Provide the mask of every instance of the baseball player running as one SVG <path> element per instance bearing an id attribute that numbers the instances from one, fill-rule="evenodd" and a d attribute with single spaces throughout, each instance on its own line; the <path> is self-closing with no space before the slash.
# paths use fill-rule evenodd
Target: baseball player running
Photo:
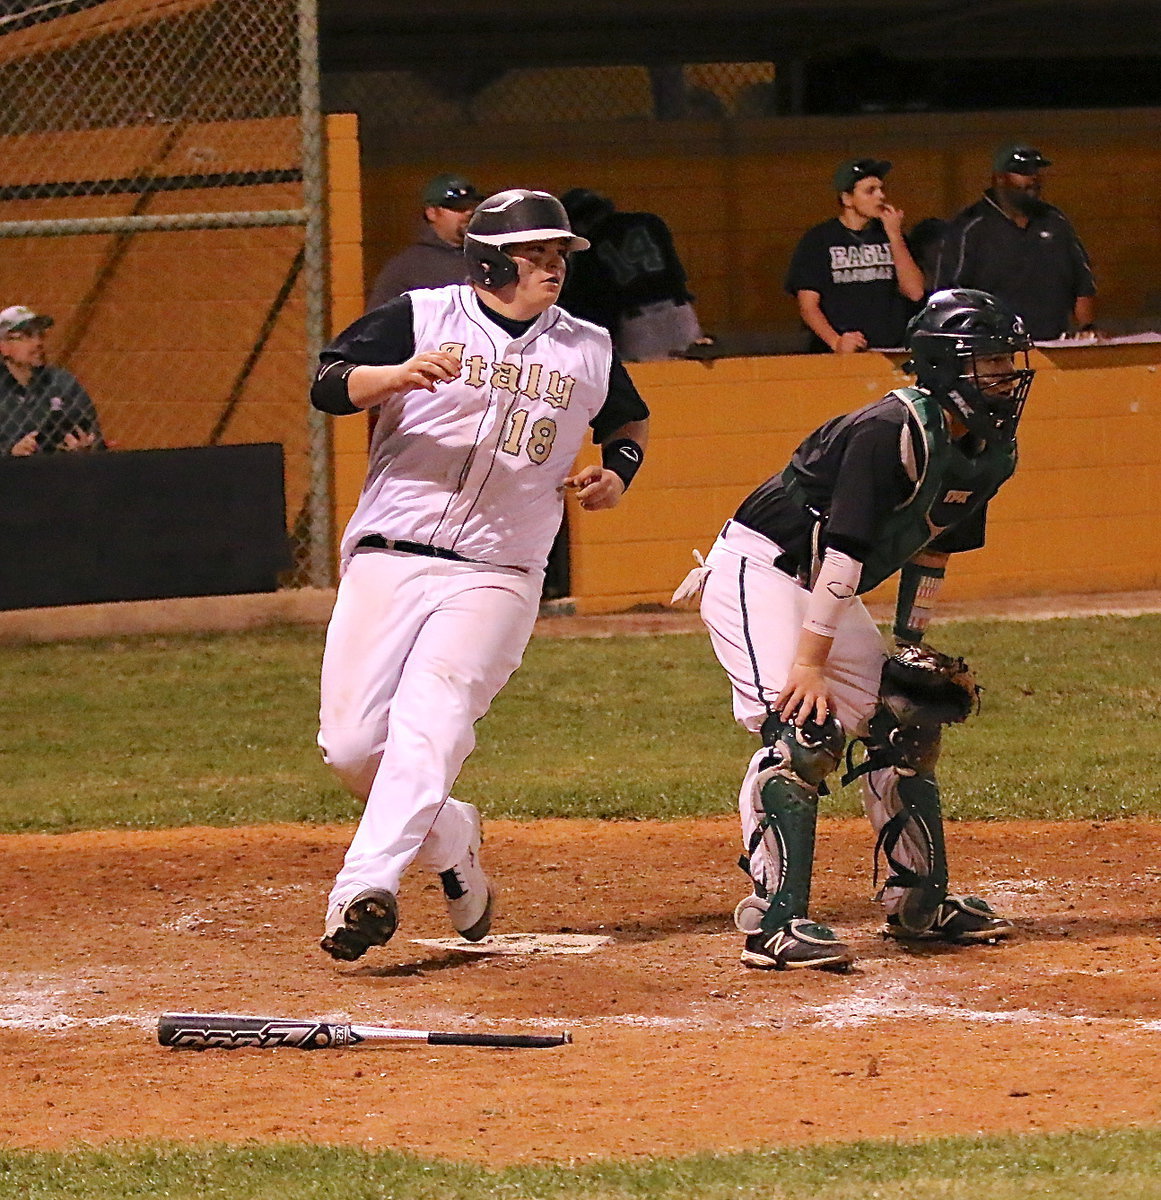
<path id="1" fill-rule="evenodd" d="M 855 955 L 829 928 L 808 919 L 818 797 L 851 735 L 865 744 L 865 759 L 843 778 L 862 777 L 864 803 L 888 871 L 882 894 L 890 937 L 960 943 L 997 940 L 1013 928 L 981 899 L 950 894 L 938 787 L 934 773 L 943 723 L 965 719 L 978 693 L 965 665 L 920 645 L 949 554 L 982 546 L 986 503 L 1016 469 L 1016 428 L 1034 374 L 1026 365 L 1030 341 L 1018 317 L 985 292 L 939 291 L 909 326 L 907 342 L 917 383 L 825 424 L 803 440 L 787 466 L 748 496 L 674 599 L 702 591 L 701 610 L 715 653 L 731 680 L 735 718 L 763 740 L 744 776 L 739 800 L 747 869 L 754 889 L 737 907 L 734 920 L 746 939 L 741 962 L 756 968 L 846 968 Z M 882 637 L 858 597 L 901 570 L 894 633 L 903 648 L 889 659 Z"/>
<path id="2" fill-rule="evenodd" d="M 583 510 L 615 507 L 643 459 L 649 412 L 614 352 L 607 332 L 556 307 L 569 253 L 588 248 L 587 240 L 573 235 L 561 202 L 545 192 L 509 189 L 481 202 L 467 227 L 464 257 L 469 283 L 405 293 L 355 322 L 323 352 L 311 395 L 316 408 L 338 415 L 379 407 L 364 489 L 341 543 L 341 580 L 326 640 L 321 676 L 320 744 L 326 761 L 366 807 L 329 898 L 322 949 L 348 962 L 390 939 L 397 924 L 396 896 L 403 873 L 413 863 L 439 874 L 453 926 L 468 940 L 481 940 L 490 930 L 495 890 L 480 864 L 481 822 L 477 808 L 448 795 L 475 741 L 473 728 L 519 663 L 536 619 L 546 556 L 562 517 L 564 488 L 574 489 Z M 590 426 L 604 463 L 569 473 Z"/>

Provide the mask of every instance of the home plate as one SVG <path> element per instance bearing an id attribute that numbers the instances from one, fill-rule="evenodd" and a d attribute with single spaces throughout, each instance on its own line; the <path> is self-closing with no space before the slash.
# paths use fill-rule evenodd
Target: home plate
<path id="1" fill-rule="evenodd" d="M 460 938 L 412 939 L 417 944 L 438 949 L 485 955 L 589 955 L 601 946 L 612 942 L 612 937 L 603 935 L 529 933 L 494 934 L 475 942 Z"/>

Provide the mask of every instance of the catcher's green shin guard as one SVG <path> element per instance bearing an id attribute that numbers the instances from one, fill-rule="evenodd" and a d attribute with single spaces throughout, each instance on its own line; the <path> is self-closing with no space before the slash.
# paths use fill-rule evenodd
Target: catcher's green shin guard
<path id="1" fill-rule="evenodd" d="M 812 875 L 816 828 L 818 792 L 777 773 L 763 785 L 760 792 L 768 829 L 777 840 L 781 870 L 777 889 L 767 897 L 768 907 L 761 920 L 761 930 L 772 933 L 794 917 L 807 916 Z"/>
<path id="2" fill-rule="evenodd" d="M 765 835 L 776 839 L 780 873 L 776 889 L 766 889 L 767 909 L 761 919 L 761 930 L 774 933 L 792 918 L 807 916 L 813 864 L 818 798 L 826 777 L 840 762 L 845 735 L 832 715 L 821 727 L 812 721 L 801 728 L 773 716 L 763 725 L 762 736 L 771 753 L 756 780 L 764 814 L 753 836 L 749 850 L 752 855 Z"/>

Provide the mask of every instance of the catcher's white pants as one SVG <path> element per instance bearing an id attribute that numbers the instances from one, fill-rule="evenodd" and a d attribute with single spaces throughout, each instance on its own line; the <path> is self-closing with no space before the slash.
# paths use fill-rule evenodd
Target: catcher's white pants
<path id="1" fill-rule="evenodd" d="M 707 570 L 702 589 L 701 612 L 714 651 L 732 683 L 734 717 L 748 730 L 758 734 L 787 678 L 810 596 L 798 581 L 772 565 L 782 547 L 733 520 L 727 524 L 704 561 Z M 839 622 L 825 669 L 834 714 L 848 737 L 864 735 L 878 702 L 881 672 L 887 656 L 885 642 L 861 601 L 855 598 Z M 864 805 L 876 833 L 900 806 L 894 791 L 894 769 L 887 769 L 862 780 Z M 764 811 L 755 780 L 766 749 L 762 747 L 751 758 L 738 796 L 744 846 L 748 847 Z M 751 856 L 751 876 L 769 887 L 780 876 L 778 840 L 768 833 Z M 923 861 L 904 839 L 895 855 L 909 865 Z M 904 893 L 898 888 L 883 895 L 887 911 L 894 911 Z"/>
<path id="2" fill-rule="evenodd" d="M 466 852 L 472 829 L 469 808 L 448 796 L 460 769 L 475 745 L 474 727 L 519 664 L 538 613 L 542 573 L 461 563 L 390 551 L 357 551 L 343 575 L 328 630 L 322 666 L 319 744 L 326 760 L 349 790 L 366 802 L 363 815 L 330 895 L 330 907 L 341 906 L 367 887 L 397 892 L 403 872 L 413 862 L 437 872 L 453 866 Z"/>

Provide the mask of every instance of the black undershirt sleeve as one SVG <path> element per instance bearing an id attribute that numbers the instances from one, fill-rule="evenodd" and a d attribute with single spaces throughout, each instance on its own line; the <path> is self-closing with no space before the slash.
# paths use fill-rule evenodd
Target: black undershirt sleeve
<path id="1" fill-rule="evenodd" d="M 903 473 L 900 460 L 900 426 L 893 422 L 875 420 L 862 422 L 854 428 L 835 482 L 825 534 L 825 544 L 861 561 L 874 541 L 878 528 L 894 508 L 906 499 L 911 487 Z"/>
<path id="2" fill-rule="evenodd" d="M 939 534 L 929 542 L 925 549 L 940 553 L 961 553 L 982 548 L 985 542 L 987 507 L 986 502 L 965 518 Z"/>
<path id="3" fill-rule="evenodd" d="M 649 415 L 649 410 L 616 352 L 614 350 L 610 372 L 607 397 L 602 407 L 590 423 L 593 430 L 593 443 L 602 444 L 618 429 L 628 422 L 646 420 Z"/>
<path id="4" fill-rule="evenodd" d="M 347 391 L 347 377 L 357 365 L 392 365 L 405 362 L 415 354 L 412 305 L 410 297 L 405 294 L 362 316 L 333 340 L 320 354 L 320 365 L 311 389 L 311 403 L 317 409 L 337 416 L 362 411 L 350 402 Z"/>

